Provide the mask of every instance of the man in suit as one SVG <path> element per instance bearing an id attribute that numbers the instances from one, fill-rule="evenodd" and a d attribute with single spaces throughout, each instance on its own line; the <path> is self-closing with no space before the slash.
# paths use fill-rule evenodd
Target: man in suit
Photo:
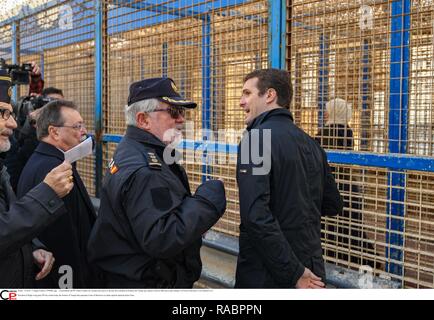
<path id="1" fill-rule="evenodd" d="M 238 149 L 237 170 L 237 181 L 239 189 L 240 209 L 240 219 L 239 254 L 237 264 L 235 288 L 324 288 L 326 276 L 321 244 L 321 216 L 331 216 L 342 212 L 342 201 L 329 167 L 324 150 L 309 136 L 294 124 L 293 116 L 289 110 L 293 91 L 288 71 L 276 69 L 263 69 L 253 71 L 245 77 L 239 106 L 244 110 L 247 129 Z M 270 157 L 259 161 L 253 150 L 255 149 Z"/>
<path id="2" fill-rule="evenodd" d="M 44 282 L 44 287 L 65 287 L 82 288 L 98 286 L 94 281 L 98 278 L 88 263 L 86 250 L 88 238 L 96 217 L 91 201 L 74 163 L 72 166 L 74 187 L 68 196 L 63 199 L 68 213 L 44 230 L 39 236 L 40 240 L 51 249 L 56 257 L 56 264 L 53 269 L 54 277 Z M 47 104 L 42 110 L 37 121 L 37 135 L 40 143 L 24 168 L 18 184 L 18 196 L 22 195 L 39 183 L 48 172 L 59 164 L 64 161 L 64 153 L 79 144 L 87 134 L 83 120 L 75 105 L 71 101 L 56 100 Z M 72 269 L 72 283 L 67 275 L 67 271 Z"/>

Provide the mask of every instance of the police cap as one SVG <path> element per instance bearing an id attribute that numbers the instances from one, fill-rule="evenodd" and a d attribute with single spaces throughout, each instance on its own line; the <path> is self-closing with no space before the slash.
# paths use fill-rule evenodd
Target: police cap
<path id="1" fill-rule="evenodd" d="M 131 84 L 129 89 L 128 106 L 138 101 L 154 98 L 171 105 L 181 106 L 187 108 L 194 108 L 198 105 L 194 102 L 186 100 L 180 95 L 178 90 L 173 80 L 169 78 L 149 78 Z"/>

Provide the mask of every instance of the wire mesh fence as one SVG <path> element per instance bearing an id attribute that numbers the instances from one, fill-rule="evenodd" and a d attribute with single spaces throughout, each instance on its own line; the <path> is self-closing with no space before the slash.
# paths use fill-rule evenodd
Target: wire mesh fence
<path id="1" fill-rule="evenodd" d="M 434 13 L 432 1 L 305 1 L 297 0 L 289 6 L 291 31 L 288 37 L 288 60 L 294 85 L 293 111 L 297 123 L 329 150 L 361 151 L 382 154 L 391 152 L 433 156 L 432 147 L 434 136 L 432 130 L 433 74 L 433 29 Z M 432 187 L 429 183 L 431 173 L 426 174 L 365 167 L 337 165 L 333 164 L 341 192 L 345 200 L 345 212 L 339 217 L 325 219 L 323 233 L 326 260 L 337 264 L 357 268 L 362 262 L 370 265 L 379 273 L 387 271 L 391 277 L 400 281 L 407 287 L 433 287 L 433 268 L 434 264 L 432 230 L 434 220 L 431 199 Z M 341 108 L 346 114 L 338 115 L 337 99 L 341 99 L 346 106 Z M 398 267 L 393 273 L 391 265 Z"/>

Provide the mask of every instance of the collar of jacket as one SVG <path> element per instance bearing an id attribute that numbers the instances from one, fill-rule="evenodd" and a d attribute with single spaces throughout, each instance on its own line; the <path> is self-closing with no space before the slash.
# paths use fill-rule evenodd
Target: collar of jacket
<path id="1" fill-rule="evenodd" d="M 269 111 L 263 113 L 258 116 L 248 125 L 246 129 L 249 131 L 253 128 L 257 127 L 268 119 L 275 116 L 289 117 L 290 120 L 293 121 L 293 117 L 291 113 L 288 109 L 283 108 L 279 108 L 273 109 Z"/>
<path id="2" fill-rule="evenodd" d="M 163 158 L 164 149 L 168 146 L 154 135 L 146 131 L 136 127 L 132 126 L 128 126 L 125 135 L 125 137 L 132 139 L 136 141 L 150 146 L 155 149 L 155 150 L 160 157 Z M 179 151 L 175 149 L 175 154 L 176 152 L 175 159 L 181 159 L 182 155 Z"/>
<path id="3" fill-rule="evenodd" d="M 64 161 L 65 157 L 63 152 L 54 146 L 48 143 L 41 141 L 40 141 L 35 151 L 36 152 L 50 156 L 52 156 Z"/>
<path id="4" fill-rule="evenodd" d="M 6 157 L 7 153 L 5 152 L 0 152 L 0 171 L 1 171 L 4 165 L 4 160 Z"/>
<path id="5" fill-rule="evenodd" d="M 144 143 L 150 145 L 157 148 L 164 149 L 166 146 L 163 142 L 154 135 L 146 131 L 136 127 L 132 126 L 128 126 L 126 132 L 125 137 L 130 138 L 141 143 Z"/>

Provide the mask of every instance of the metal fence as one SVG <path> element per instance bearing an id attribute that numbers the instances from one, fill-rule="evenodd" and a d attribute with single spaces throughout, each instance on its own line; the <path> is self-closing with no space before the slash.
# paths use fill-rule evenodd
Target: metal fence
<path id="1" fill-rule="evenodd" d="M 295 94 L 293 109 L 298 124 L 313 136 L 317 136 L 326 147 L 330 147 L 330 132 L 318 130 L 325 125 L 324 112 L 327 101 L 334 98 L 340 98 L 351 104 L 353 115 L 349 124 L 353 131 L 350 151 L 341 153 L 329 150 L 329 159 L 340 164 L 335 166 L 335 173 L 346 202 L 345 213 L 342 217 L 327 219 L 324 234 L 324 242 L 327 260 L 342 265 L 351 265 L 355 256 L 371 261 L 377 272 L 386 271 L 388 275 L 409 287 L 434 287 L 434 218 L 432 178 L 434 136 L 433 132 L 434 64 L 433 46 L 434 8 L 432 1 L 395 1 L 389 0 L 355 1 L 308 1 L 294 0 L 289 8 L 291 19 L 291 32 L 288 36 L 288 61 L 294 82 Z"/>
<path id="2" fill-rule="evenodd" d="M 287 1 L 249 0 L 70 0 L 66 1 L 48 1 L 36 8 L 28 7 L 14 17 L 0 23 L 0 56 L 11 62 L 37 61 L 42 67 L 46 85 L 64 89 L 65 97 L 78 103 L 87 126 L 97 139 L 96 155 L 79 163 L 79 168 L 90 193 L 97 196 L 104 170 L 125 130 L 123 111 L 130 83 L 147 77 L 168 76 L 174 79 L 182 94 L 198 103 L 199 109 L 188 112 L 184 144 L 185 165 L 193 191 L 205 179 L 216 177 L 224 178 L 228 203 L 227 211 L 213 230 L 238 236 L 239 210 L 234 158 L 240 131 L 244 128 L 242 111 L 239 105 L 243 75 L 254 69 L 264 67 L 287 68 L 291 73 L 295 95 L 291 109 L 298 125 L 323 142 L 327 137 L 319 131 L 324 125 L 325 102 L 333 98 L 342 98 L 352 105 L 353 115 L 349 124 L 353 130 L 352 150 L 326 149 L 347 206 L 342 216 L 324 219 L 323 234 L 324 254 L 328 262 L 357 270 L 361 262 L 372 264 L 376 273 L 401 282 L 404 287 L 434 287 L 434 193 L 433 166 L 434 31 L 434 5 L 431 0 L 368 0 L 364 1 L 300 0 Z M 21 88 L 15 96 L 24 95 L 27 88 Z"/>

